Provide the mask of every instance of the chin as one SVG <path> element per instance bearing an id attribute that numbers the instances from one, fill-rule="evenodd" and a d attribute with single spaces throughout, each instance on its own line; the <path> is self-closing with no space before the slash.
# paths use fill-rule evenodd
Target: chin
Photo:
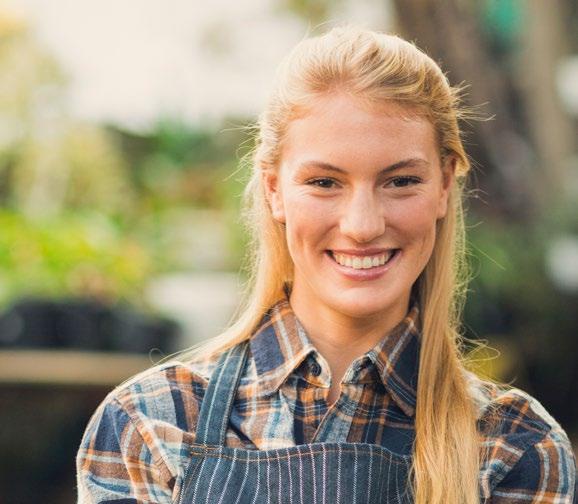
<path id="1" fill-rule="evenodd" d="M 367 318 L 372 317 L 387 310 L 392 307 L 394 303 L 388 303 L 385 297 L 381 298 L 374 296 L 367 296 L 359 295 L 355 293 L 351 293 L 351 296 L 336 297 L 330 303 L 334 308 L 335 310 L 344 315 L 353 318 Z M 354 298 L 352 299 L 343 299 L 345 298 Z"/>

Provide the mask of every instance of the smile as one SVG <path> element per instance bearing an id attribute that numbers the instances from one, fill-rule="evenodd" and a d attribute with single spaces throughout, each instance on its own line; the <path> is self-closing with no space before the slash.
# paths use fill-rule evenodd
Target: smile
<path id="1" fill-rule="evenodd" d="M 338 264 L 355 269 L 368 269 L 384 265 L 391 257 L 394 253 L 394 250 L 390 250 L 381 254 L 370 256 L 363 256 L 363 257 L 338 253 L 332 253 L 334 259 Z"/>
<path id="2" fill-rule="evenodd" d="M 380 277 L 396 263 L 401 253 L 401 249 L 391 249 L 383 253 L 372 256 L 354 256 L 347 254 L 334 254 L 331 250 L 327 250 L 325 254 L 337 270 L 347 277 L 353 280 L 373 280 Z"/>

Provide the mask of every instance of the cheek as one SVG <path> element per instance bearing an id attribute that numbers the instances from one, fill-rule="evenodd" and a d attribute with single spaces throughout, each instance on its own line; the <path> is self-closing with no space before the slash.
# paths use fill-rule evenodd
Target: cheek
<path id="1" fill-rule="evenodd" d="M 427 249 L 431 248 L 431 243 L 435 240 L 435 236 L 437 217 L 437 209 L 436 202 L 431 198 L 417 198 L 410 202 L 409 200 L 403 204 L 398 206 L 392 214 L 391 222 L 403 241 L 408 242 L 419 242 L 423 247 Z"/>
<path id="2" fill-rule="evenodd" d="M 307 202 L 305 198 L 295 201 L 288 199 L 286 201 L 286 236 L 288 248 L 291 255 L 294 260 L 299 256 L 307 253 L 307 250 L 316 249 L 322 250 L 327 236 L 327 231 L 331 226 L 331 215 L 325 206 L 317 203 Z"/>
<path id="3" fill-rule="evenodd" d="M 287 238 L 289 242 L 295 242 L 314 239 L 315 236 L 324 235 L 326 231 L 334 225 L 336 212 L 334 206 L 328 201 L 296 193 L 294 194 L 287 194 L 285 201 Z"/>
<path id="4" fill-rule="evenodd" d="M 289 242 L 314 242 L 322 240 L 326 235 L 327 230 L 330 226 L 326 215 L 310 214 L 300 209 L 290 213 L 293 215 L 288 215 L 286 223 L 287 237 Z"/>

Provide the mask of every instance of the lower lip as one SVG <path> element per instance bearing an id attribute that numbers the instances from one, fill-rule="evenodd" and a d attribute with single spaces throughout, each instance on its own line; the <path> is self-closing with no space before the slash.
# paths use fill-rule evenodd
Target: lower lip
<path id="1" fill-rule="evenodd" d="M 367 281 L 376 279 L 382 276 L 392 267 L 397 263 L 401 254 L 401 250 L 397 249 L 392 257 L 383 265 L 366 269 L 356 269 L 338 264 L 333 258 L 329 252 L 325 252 L 326 257 L 337 270 L 339 272 L 348 278 L 354 280 L 358 280 Z"/>

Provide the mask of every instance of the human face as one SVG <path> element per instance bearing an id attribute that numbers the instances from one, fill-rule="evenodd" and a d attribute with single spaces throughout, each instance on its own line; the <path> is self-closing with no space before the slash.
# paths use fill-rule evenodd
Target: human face
<path id="1" fill-rule="evenodd" d="M 453 161 L 441 166 L 434 130 L 430 122 L 391 102 L 370 109 L 346 94 L 327 95 L 314 102 L 306 114 L 290 122 L 282 153 L 279 172 L 265 171 L 265 183 L 274 218 L 285 224 L 287 245 L 295 267 L 291 300 L 315 313 L 325 313 L 328 309 L 357 319 L 386 313 L 399 317 L 405 316 L 412 286 L 425 267 L 432 253 L 436 237 L 436 221 L 446 215 L 449 189 L 453 176 Z"/>

